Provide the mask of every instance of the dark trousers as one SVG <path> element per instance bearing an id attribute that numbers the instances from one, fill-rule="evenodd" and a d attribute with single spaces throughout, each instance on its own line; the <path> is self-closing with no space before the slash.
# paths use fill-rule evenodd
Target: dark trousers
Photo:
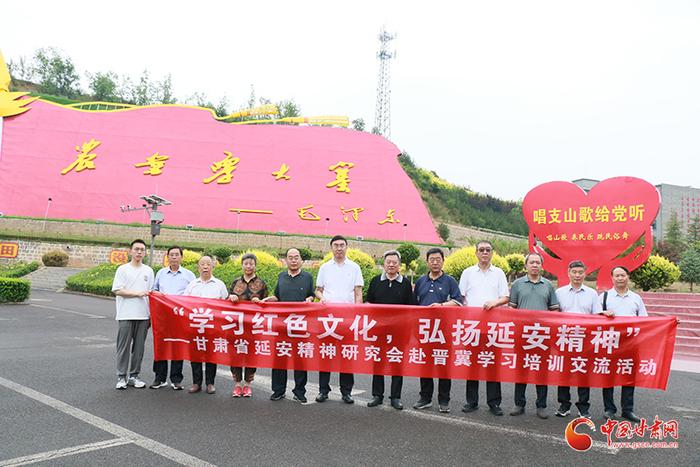
<path id="1" fill-rule="evenodd" d="M 576 405 L 580 413 L 585 413 L 589 411 L 590 405 L 589 401 L 590 397 L 590 388 L 586 387 L 577 387 L 578 397 L 578 401 Z M 558 389 L 558 401 L 562 407 L 568 410 L 571 408 L 571 400 L 570 387 L 564 387 L 560 386 Z"/>
<path id="2" fill-rule="evenodd" d="M 174 384 L 180 384 L 183 380 L 183 361 L 171 361 L 170 370 L 170 381 Z M 153 370 L 155 374 L 155 381 L 163 382 L 167 381 L 168 367 L 168 361 L 153 361 Z"/>
<path id="3" fill-rule="evenodd" d="M 447 379 L 438 379 L 438 400 L 439 404 L 448 404 L 450 400 L 451 380 Z M 424 400 L 431 401 L 433 396 L 434 388 L 434 382 L 432 378 L 420 378 L 420 398 Z"/>
<path id="4" fill-rule="evenodd" d="M 634 400 L 634 386 L 621 386 L 621 405 L 623 414 L 633 412 Z M 602 392 L 603 394 L 604 410 L 608 412 L 617 413 L 617 408 L 614 402 L 614 388 L 603 388 Z"/>
<path id="5" fill-rule="evenodd" d="M 287 380 L 287 369 L 272 369 L 272 373 L 271 377 L 272 381 L 271 385 L 273 393 L 278 394 L 283 394 L 286 392 Z M 301 370 L 294 370 L 294 379 L 295 385 L 292 392 L 298 396 L 304 396 L 306 392 L 306 386 L 308 378 L 308 372 Z"/>
<path id="6" fill-rule="evenodd" d="M 201 386 L 203 377 L 202 368 L 202 362 L 191 362 L 192 373 L 193 377 L 193 384 L 197 384 Z M 205 371 L 205 382 L 207 385 L 214 384 L 217 368 L 217 364 L 209 363 L 205 363 L 206 366 Z"/>
<path id="7" fill-rule="evenodd" d="M 346 373 L 339 373 L 339 381 L 340 391 L 342 395 L 350 395 L 354 384 L 354 375 Z M 331 391 L 330 382 L 330 372 L 319 372 L 319 392 L 327 395 Z"/>
<path id="8" fill-rule="evenodd" d="M 385 386 L 384 375 L 374 375 L 372 379 L 372 396 L 378 396 L 383 398 L 384 394 Z M 401 399 L 401 394 L 403 382 L 403 376 L 391 376 L 391 386 L 390 399 Z"/>
<path id="9" fill-rule="evenodd" d="M 527 384 L 520 383 L 516 383 L 514 390 L 514 401 L 515 405 L 521 407 L 525 407 L 526 403 L 526 390 Z M 539 408 L 546 408 L 547 404 L 547 399 L 548 387 L 545 385 L 536 385 L 536 394 L 537 392 L 536 407 Z"/>
<path id="10" fill-rule="evenodd" d="M 501 390 L 501 386 L 500 382 L 486 382 L 487 403 L 489 407 L 499 407 L 502 401 Z M 477 407 L 479 400 L 479 381 L 472 380 L 468 380 L 466 384 L 466 401 L 467 405 Z"/>

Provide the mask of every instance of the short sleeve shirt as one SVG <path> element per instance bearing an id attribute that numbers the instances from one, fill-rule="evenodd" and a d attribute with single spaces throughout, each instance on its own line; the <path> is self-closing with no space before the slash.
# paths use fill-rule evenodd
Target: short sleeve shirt
<path id="1" fill-rule="evenodd" d="M 113 282 L 112 291 L 123 290 L 138 292 L 146 292 L 151 290 L 153 285 L 154 279 L 153 270 L 148 266 L 143 264 L 138 267 L 134 267 L 131 263 L 126 263 L 118 267 Z M 116 295 L 116 320 L 146 320 L 150 318 L 149 303 L 148 297 L 124 297 Z"/>
<path id="2" fill-rule="evenodd" d="M 559 308 L 559 304 L 554 287 L 550 281 L 542 277 L 536 282 L 532 282 L 527 275 L 513 281 L 511 289 L 509 301 L 509 305 L 515 308 L 533 310 L 555 310 Z"/>
<path id="3" fill-rule="evenodd" d="M 184 295 L 206 298 L 220 299 L 224 299 L 228 298 L 228 291 L 224 283 L 220 280 L 212 276 L 208 281 L 204 281 L 200 278 L 197 278 L 190 283 L 185 291 Z"/>
<path id="4" fill-rule="evenodd" d="M 325 263 L 320 267 L 317 278 L 317 287 L 323 287 L 323 298 L 330 303 L 355 303 L 354 289 L 358 286 L 365 286 L 360 267 L 350 259 L 346 258 L 344 262 L 339 264 L 333 259 Z"/>
<path id="5" fill-rule="evenodd" d="M 194 274 L 189 270 L 183 267 L 179 267 L 177 271 L 173 272 L 169 267 L 161 269 L 156 274 L 153 290 L 172 295 L 182 295 L 190 282 L 196 278 Z"/>
<path id="6" fill-rule="evenodd" d="M 309 297 L 314 297 L 313 277 L 307 271 L 300 271 L 296 276 L 291 276 L 288 271 L 284 271 L 279 274 L 277 284 L 275 288 L 274 295 L 280 302 L 303 302 Z"/>
<path id="7" fill-rule="evenodd" d="M 428 274 L 421 276 L 417 281 L 414 289 L 415 299 L 416 303 L 421 306 L 428 306 L 434 303 L 444 303 L 451 300 L 455 302 L 455 305 L 462 305 L 463 299 L 457 281 L 450 275 L 444 273 L 436 279 L 432 280 Z"/>
<path id="8" fill-rule="evenodd" d="M 640 316 L 644 317 L 648 316 L 645 306 L 641 297 L 634 292 L 628 290 L 623 294 L 619 294 L 614 288 L 608 291 L 606 303 L 606 309 L 614 312 L 614 316 Z M 599 300 L 602 305 L 604 294 L 600 294 Z"/>
<path id="9" fill-rule="evenodd" d="M 492 265 L 485 271 L 481 270 L 477 264 L 465 269 L 461 275 L 459 285 L 460 292 L 465 298 L 465 306 L 482 307 L 485 302 L 503 297 L 509 296 L 508 285 L 505 273 L 499 268 Z"/>
<path id="10" fill-rule="evenodd" d="M 556 295 L 560 306 L 560 310 L 564 312 L 583 314 L 599 314 L 602 310 L 598 296 L 595 290 L 583 284 L 579 289 L 574 288 L 571 284 L 556 289 Z"/>

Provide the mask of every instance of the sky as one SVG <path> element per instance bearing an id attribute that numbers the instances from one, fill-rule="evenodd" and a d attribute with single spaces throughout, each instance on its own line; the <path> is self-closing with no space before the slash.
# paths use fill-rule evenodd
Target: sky
<path id="1" fill-rule="evenodd" d="M 700 1 L 471 1 L 277 1 L 124 1 L 116 2 L 72 1 L 3 2 L 0 12 L 0 49 L 8 61 L 31 56 L 37 48 L 53 46 L 72 58 L 79 72 L 111 71 L 137 79 L 145 68 L 155 80 L 171 73 L 176 97 L 182 101 L 200 91 L 215 103 L 225 96 L 231 110 L 245 107 L 253 84 L 256 96 L 274 100 L 295 99 L 305 116 L 338 115 L 364 119 L 369 129 L 374 125 L 378 71 L 378 34 L 382 27 L 397 35 L 390 48 L 397 53 L 391 64 L 391 140 L 419 165 L 456 184 L 505 199 L 518 200 L 537 185 L 553 180 L 602 179 L 624 175 L 644 178 L 650 182 L 700 187 Z"/>

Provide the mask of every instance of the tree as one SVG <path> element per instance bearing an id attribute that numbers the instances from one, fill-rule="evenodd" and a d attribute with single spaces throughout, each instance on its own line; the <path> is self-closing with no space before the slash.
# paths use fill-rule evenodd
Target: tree
<path id="1" fill-rule="evenodd" d="M 356 131 L 365 131 L 365 123 L 363 119 L 362 118 L 358 118 L 353 120 L 352 119 L 351 123 L 353 127 Z"/>
<path id="2" fill-rule="evenodd" d="M 153 102 L 152 95 L 152 85 L 150 81 L 148 69 L 145 69 L 142 74 L 140 78 L 138 83 L 133 90 L 133 100 L 135 104 L 140 106 L 147 105 L 151 104 Z"/>
<path id="3" fill-rule="evenodd" d="M 63 57 L 58 50 L 53 48 L 41 48 L 36 51 L 34 57 L 34 73 L 39 80 L 39 84 L 45 93 L 72 98 L 76 97 L 79 92 L 78 86 L 79 78 L 74 65 L 70 57 Z"/>
<path id="4" fill-rule="evenodd" d="M 416 246 L 411 243 L 404 243 L 397 248 L 401 256 L 401 262 L 406 265 L 406 270 L 410 269 L 409 265 L 414 261 L 419 258 L 420 254 L 419 250 Z"/>
<path id="5" fill-rule="evenodd" d="M 112 72 L 98 72 L 94 74 L 88 73 L 87 74 L 89 81 L 89 88 L 93 95 L 94 100 L 98 101 L 113 102 L 118 99 L 116 92 L 117 92 L 117 85 L 116 81 L 118 78 L 116 74 Z"/>
<path id="6" fill-rule="evenodd" d="M 293 99 L 280 101 L 276 105 L 279 112 L 279 118 L 296 117 L 300 116 L 301 112 L 300 108 Z"/>
<path id="7" fill-rule="evenodd" d="M 644 264 L 631 273 L 630 278 L 634 283 L 644 291 L 660 289 L 670 285 L 680 278 L 681 272 L 677 266 L 666 258 L 656 255 L 651 255 Z"/>
<path id="8" fill-rule="evenodd" d="M 690 291 L 693 292 L 693 284 L 700 282 L 700 250 L 695 247 L 690 247 L 684 252 L 679 265 L 681 272 L 681 280 L 690 283 Z"/>
<path id="9" fill-rule="evenodd" d="M 223 97 L 222 97 L 217 105 L 213 106 L 210 104 L 206 107 L 209 107 L 213 109 L 215 113 L 218 117 L 223 117 L 227 115 L 228 115 L 228 100 L 226 96 L 225 96 Z"/>
<path id="10" fill-rule="evenodd" d="M 170 73 L 156 85 L 155 94 L 155 101 L 164 104 L 173 104 L 177 102 L 173 94 L 172 83 L 172 77 Z"/>
<path id="11" fill-rule="evenodd" d="M 437 228 L 437 231 L 442 240 L 446 242 L 450 235 L 450 231 L 448 226 L 444 223 L 440 223 Z"/>
<path id="12" fill-rule="evenodd" d="M 685 248 L 685 243 L 682 235 L 681 226 L 675 211 L 672 215 L 665 232 L 664 239 L 658 243 L 657 250 L 660 255 L 667 258 L 674 263 L 678 263 Z"/>
<path id="13" fill-rule="evenodd" d="M 696 216 L 692 218 L 688 225 L 687 234 L 686 240 L 689 245 L 692 245 L 700 241 L 700 216 Z"/>
<path id="14" fill-rule="evenodd" d="M 17 60 L 10 60 L 7 62 L 7 66 L 10 73 L 13 78 L 22 80 L 27 81 L 31 81 L 34 77 L 34 70 L 32 66 L 24 56 L 20 56 Z"/>

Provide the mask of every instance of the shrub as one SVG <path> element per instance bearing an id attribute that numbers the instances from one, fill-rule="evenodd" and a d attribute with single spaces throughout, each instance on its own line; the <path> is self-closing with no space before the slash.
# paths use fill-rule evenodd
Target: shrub
<path id="1" fill-rule="evenodd" d="M 19 262 L 6 267 L 0 268 L 0 277 L 11 278 L 18 278 L 26 275 L 38 269 L 40 265 L 37 261 L 29 263 Z"/>
<path id="2" fill-rule="evenodd" d="M 60 250 L 55 250 L 46 253 L 42 257 L 42 261 L 45 266 L 64 267 L 68 265 L 69 259 L 68 254 Z"/>
<path id="3" fill-rule="evenodd" d="M 27 279 L 9 278 L 0 278 L 0 303 L 13 302 L 22 302 L 28 299 L 30 295 L 30 283 Z"/>
<path id="4" fill-rule="evenodd" d="M 447 241 L 450 235 L 450 231 L 448 226 L 444 223 L 440 223 L 437 228 L 437 231 L 439 235 L 443 241 Z"/>
<path id="5" fill-rule="evenodd" d="M 410 267 L 411 263 L 416 260 L 420 257 L 420 252 L 418 248 L 414 245 L 410 243 L 404 243 L 397 248 L 397 249 L 401 255 L 401 262 L 406 265 Z"/>
<path id="6" fill-rule="evenodd" d="M 186 267 L 190 265 L 194 265 L 196 266 L 198 262 L 202 255 L 197 252 L 185 249 L 183 251 L 182 266 Z"/>
<path id="7" fill-rule="evenodd" d="M 462 273 L 466 268 L 475 265 L 478 261 L 474 246 L 466 246 L 450 254 L 445 260 L 443 268 L 444 272 L 452 276 L 459 281 Z M 494 252 L 492 259 L 492 264 L 502 269 L 507 276 L 511 270 L 507 260 Z"/>
<path id="8" fill-rule="evenodd" d="M 256 273 L 261 279 L 265 281 L 268 287 L 268 291 L 271 295 L 274 291 L 279 273 L 283 270 L 282 263 L 275 257 L 269 253 L 261 250 L 250 250 L 241 254 L 231 261 L 219 265 L 215 267 L 213 272 L 214 276 L 223 281 L 229 287 L 232 283 L 234 279 L 242 275 L 242 270 L 241 259 L 244 254 L 249 253 L 255 254 L 257 258 L 256 267 Z"/>
<path id="9" fill-rule="evenodd" d="M 220 264 L 226 263 L 234 252 L 234 249 L 228 246 L 222 245 L 209 248 L 205 250 L 204 254 L 216 259 Z"/>
<path id="10" fill-rule="evenodd" d="M 115 273 L 119 265 L 109 264 L 108 263 L 99 265 L 87 270 L 80 272 L 69 277 L 66 281 L 66 289 L 81 292 L 107 296 L 114 296 L 111 290 Z"/>
<path id="11" fill-rule="evenodd" d="M 518 274 L 524 271 L 525 262 L 524 259 L 524 255 L 516 253 L 505 255 L 505 259 L 509 265 L 510 273 L 513 278 Z"/>
<path id="12" fill-rule="evenodd" d="M 666 258 L 656 255 L 651 255 L 643 265 L 631 273 L 631 279 L 635 285 L 645 291 L 661 289 L 675 282 L 680 278 L 681 272 L 679 268 Z"/>
<path id="13" fill-rule="evenodd" d="M 303 261 L 305 261 L 309 260 L 313 257 L 313 253 L 309 248 L 305 247 L 299 247 L 298 250 Z"/>

